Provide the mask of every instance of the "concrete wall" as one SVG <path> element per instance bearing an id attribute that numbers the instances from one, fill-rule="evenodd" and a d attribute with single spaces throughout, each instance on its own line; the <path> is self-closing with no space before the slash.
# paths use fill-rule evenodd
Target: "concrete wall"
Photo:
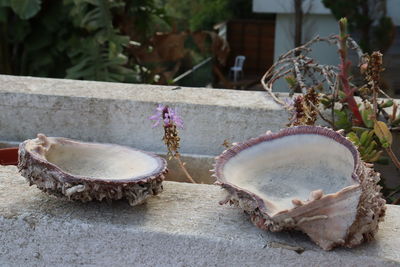
<path id="1" fill-rule="evenodd" d="M 162 140 L 163 128 L 151 128 L 152 123 L 148 119 L 158 103 L 168 104 L 178 108 L 185 122 L 185 129 L 180 130 L 182 143 L 181 152 L 190 154 L 217 155 L 226 148 L 222 145 L 225 139 L 239 142 L 262 134 L 268 130 L 276 131 L 284 127 L 287 122 L 287 113 L 271 100 L 265 92 L 249 92 L 217 89 L 193 88 L 178 88 L 167 86 L 154 86 L 135 84 L 126 84 L 20 77 L 0 75 L 0 140 L 19 141 L 36 137 L 37 133 L 43 133 L 49 136 L 62 136 L 87 141 L 122 144 L 157 152 L 166 151 Z"/>

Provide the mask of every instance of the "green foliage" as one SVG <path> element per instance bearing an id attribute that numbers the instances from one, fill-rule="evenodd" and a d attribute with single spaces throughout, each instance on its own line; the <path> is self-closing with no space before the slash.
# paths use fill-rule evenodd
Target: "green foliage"
<path id="1" fill-rule="evenodd" d="M 123 53 L 123 48 L 129 44 L 129 38 L 126 36 L 119 35 L 119 31 L 113 27 L 112 20 L 112 12 L 113 10 L 124 6 L 124 1 L 92 0 L 68 0 L 73 3 L 70 13 L 70 16 L 75 27 L 80 28 L 88 34 L 90 38 L 79 36 L 74 36 L 69 40 L 75 49 L 67 52 L 73 66 L 67 69 L 67 73 L 66 78 L 114 81 L 118 82 L 133 81 L 137 80 L 137 76 L 132 70 L 125 67 L 128 61 L 127 57 Z"/>
<path id="2" fill-rule="evenodd" d="M 352 131 L 347 134 L 347 138 L 353 142 L 358 148 L 358 150 L 362 159 L 366 162 L 370 162 L 370 163 L 378 161 L 380 159 L 382 152 L 379 148 L 377 143 L 374 139 L 375 135 L 373 130 L 361 130 L 359 135 L 358 133 Z"/>
<path id="3" fill-rule="evenodd" d="M 42 2 L 41 0 L 0 0 L 0 7 L 9 7 L 22 19 L 29 19 L 36 15 L 39 12 Z M 5 14 L 4 9 L 1 12 L 3 16 Z M 1 22 L 5 21 L 2 19 L 0 19 L 0 23 Z M 1 14 L 0 18 L 2 18 Z"/>
<path id="4" fill-rule="evenodd" d="M 393 142 L 393 138 L 391 133 L 388 127 L 384 122 L 380 121 L 375 121 L 374 126 L 374 131 L 375 135 L 379 138 L 380 144 L 381 142 L 382 147 L 387 148 L 391 146 Z"/>
<path id="5" fill-rule="evenodd" d="M 159 2 L 165 5 L 166 12 L 171 19 L 175 20 L 175 27 L 180 30 L 187 30 L 181 25 L 189 25 L 189 29 L 193 31 L 200 30 L 211 30 L 215 24 L 232 19 L 270 19 L 272 15 L 268 14 L 252 13 L 252 1 L 246 0 L 201 0 L 197 1 L 183 0 L 159 0 Z"/>
<path id="6" fill-rule="evenodd" d="M 2 2 L 9 2 L 3 6 L 10 6 L 15 13 L 22 19 L 29 19 L 36 15 L 39 11 L 41 7 L 41 0 L 11 0 Z"/>
<path id="7" fill-rule="evenodd" d="M 335 124 L 338 129 L 343 129 L 346 131 L 350 131 L 352 127 L 351 118 L 350 113 L 348 109 L 339 110 L 335 109 L 334 111 L 335 115 Z"/>
<path id="8" fill-rule="evenodd" d="M 202 0 L 197 2 L 197 6 L 193 15 L 190 21 L 190 29 L 195 30 L 212 29 L 215 24 L 226 20 L 232 16 L 231 11 L 227 8 L 229 1 L 225 0 Z"/>
<path id="9" fill-rule="evenodd" d="M 181 30 L 186 30 L 186 25 L 188 25 L 191 31 L 202 30 L 212 30 L 213 26 L 218 23 L 230 19 L 233 15 L 230 6 L 230 0 L 201 0 L 197 1 L 177 0 L 166 0 L 162 2 L 164 2 L 167 14 L 175 20 L 175 26 Z M 183 28 L 182 25 L 185 25 Z"/>
<path id="10" fill-rule="evenodd" d="M 165 9 L 159 1 L 149 0 L 136 0 L 134 1 L 127 1 L 125 9 L 126 13 L 129 17 L 133 18 L 136 32 L 138 36 L 140 36 L 139 42 L 145 41 L 152 36 L 153 36 L 156 31 L 170 31 L 170 22 L 171 18 L 167 15 Z"/>
<path id="11" fill-rule="evenodd" d="M 65 0 L 61 1 L 45 0 L 0 0 L 0 73 L 48 77 L 127 82 L 139 82 L 138 69 L 140 68 L 127 57 L 126 49 L 133 41 L 126 35 L 121 34 L 118 18 L 125 16 L 130 16 L 136 21 L 141 21 L 143 25 L 151 23 L 145 20 L 150 16 L 154 17 L 161 16 L 161 10 L 155 8 L 154 0 L 131 1 L 125 0 Z"/>
<path id="12" fill-rule="evenodd" d="M 298 85 L 297 81 L 293 75 L 289 75 L 285 77 L 285 80 L 291 90 L 293 91 Z"/>
<path id="13" fill-rule="evenodd" d="M 368 128 L 373 128 L 374 124 L 373 118 L 374 114 L 374 112 L 373 108 L 368 104 L 363 105 L 365 106 L 364 109 L 361 109 L 360 112 L 362 116 L 362 118 L 364 125 Z"/>

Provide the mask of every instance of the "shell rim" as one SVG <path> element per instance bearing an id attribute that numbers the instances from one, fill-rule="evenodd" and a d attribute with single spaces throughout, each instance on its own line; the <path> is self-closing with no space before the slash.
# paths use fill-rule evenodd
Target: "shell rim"
<path id="1" fill-rule="evenodd" d="M 219 185 L 223 188 L 229 191 L 234 191 L 238 194 L 252 199 L 256 202 L 259 209 L 262 213 L 268 214 L 268 210 L 263 199 L 256 194 L 231 183 L 227 181 L 223 173 L 223 168 L 228 161 L 242 151 L 252 146 L 259 144 L 259 143 L 271 141 L 276 139 L 298 134 L 312 134 L 321 135 L 330 138 L 346 147 L 352 153 L 354 161 L 354 166 L 351 177 L 356 182 L 360 185 L 360 180 L 357 174 L 357 171 L 360 167 L 361 163 L 359 153 L 353 143 L 339 133 L 329 128 L 318 126 L 292 126 L 294 127 L 285 128 L 275 133 L 269 132 L 258 137 L 250 139 L 242 143 L 239 143 L 224 151 L 221 155 L 216 158 L 214 173 L 216 180 L 215 184 Z M 340 192 L 346 188 L 343 189 L 333 194 Z"/>
<path id="2" fill-rule="evenodd" d="M 157 160 L 158 166 L 155 170 L 145 175 L 131 177 L 124 179 L 110 179 L 98 177 L 94 177 L 78 175 L 75 175 L 65 171 L 55 164 L 51 162 L 46 160 L 44 156 L 41 156 L 37 153 L 31 150 L 26 148 L 26 144 L 36 139 L 29 139 L 23 142 L 19 146 L 19 156 L 22 149 L 31 157 L 36 161 L 40 163 L 41 166 L 49 167 L 64 175 L 65 182 L 79 182 L 83 181 L 89 183 L 114 184 L 130 184 L 145 183 L 158 178 L 163 174 L 167 172 L 167 164 L 166 160 L 151 152 L 145 151 L 138 149 L 130 147 L 114 144 L 107 143 L 89 142 L 84 142 L 72 139 L 61 137 L 49 137 L 56 140 L 61 143 L 74 145 L 78 144 L 91 145 L 97 145 L 109 147 L 119 147 L 126 150 L 131 150 L 139 152 L 147 155 Z"/>

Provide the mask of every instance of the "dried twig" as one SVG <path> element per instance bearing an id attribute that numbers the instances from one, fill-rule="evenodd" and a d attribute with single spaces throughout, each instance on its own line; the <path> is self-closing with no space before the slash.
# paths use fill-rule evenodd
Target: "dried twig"
<path id="1" fill-rule="evenodd" d="M 301 46 L 293 49 L 280 56 L 276 62 L 270 67 L 262 77 L 261 82 L 264 88 L 274 101 L 286 109 L 290 109 L 286 102 L 280 99 L 278 95 L 273 92 L 273 86 L 276 81 L 288 75 L 293 71 L 295 74 L 295 78 L 298 84 L 303 91 L 307 90 L 309 88 L 316 86 L 318 82 L 313 76 L 317 73 L 322 75 L 324 81 L 332 93 L 334 94 L 338 85 L 336 83 L 339 71 L 338 67 L 330 65 L 320 64 L 307 55 L 312 51 L 312 46 L 318 43 L 323 42 L 340 47 L 339 46 L 340 41 L 337 35 L 333 35 L 325 38 L 317 36 Z M 355 41 L 348 36 L 346 41 L 349 49 L 356 51 L 360 61 L 363 55 L 362 51 Z M 300 55 L 296 53 L 301 52 Z"/>

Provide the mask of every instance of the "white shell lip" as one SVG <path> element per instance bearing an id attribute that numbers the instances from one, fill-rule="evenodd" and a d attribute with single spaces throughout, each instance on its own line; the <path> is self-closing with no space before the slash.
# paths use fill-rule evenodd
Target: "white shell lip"
<path id="1" fill-rule="evenodd" d="M 166 160 L 150 152 L 144 151 L 134 148 L 112 144 L 89 142 L 83 142 L 71 139 L 60 137 L 47 137 L 41 134 L 38 134 L 38 138 L 24 141 L 20 146 L 19 151 L 24 150 L 30 157 L 36 161 L 36 164 L 44 166 L 49 169 L 57 172 L 63 174 L 61 179 L 66 183 L 81 181 L 90 183 L 111 184 L 118 184 L 145 183 L 160 177 L 163 174 L 167 172 L 167 164 Z M 99 176 L 81 175 L 69 172 L 54 163 L 49 161 L 46 157 L 47 152 L 51 150 L 51 146 L 55 144 L 60 144 L 69 146 L 90 147 L 99 147 L 103 149 L 114 149 L 116 148 L 122 151 L 131 152 L 137 152 L 147 156 L 155 161 L 157 167 L 144 174 L 137 176 L 133 175 L 122 179 L 117 179 L 107 178 Z"/>
<path id="2" fill-rule="evenodd" d="M 262 198 L 255 193 L 240 187 L 228 181 L 225 176 L 223 170 L 225 165 L 229 160 L 248 148 L 264 142 L 266 142 L 293 135 L 305 134 L 310 135 L 321 135 L 332 139 L 347 148 L 352 154 L 354 161 L 354 167 L 351 176 L 356 185 L 347 186 L 340 190 L 340 191 L 324 195 L 320 200 L 327 198 L 331 198 L 343 192 L 359 190 L 359 185 L 360 181 L 356 171 L 360 166 L 360 160 L 359 153 L 353 144 L 339 133 L 335 132 L 330 129 L 318 126 L 296 126 L 294 127 L 287 128 L 275 133 L 267 132 L 266 134 L 261 136 L 236 145 L 224 151 L 220 156 L 216 158 L 215 175 L 217 179 L 216 184 L 220 185 L 231 193 L 235 192 L 239 197 L 253 199 L 257 204 L 259 210 L 263 213 L 268 214 L 268 216 L 279 216 L 279 214 L 289 212 L 287 210 L 272 212 L 271 208 L 273 204 Z M 297 209 L 298 212 L 306 206 L 301 206 L 299 207 L 294 207 L 290 210 Z"/>

